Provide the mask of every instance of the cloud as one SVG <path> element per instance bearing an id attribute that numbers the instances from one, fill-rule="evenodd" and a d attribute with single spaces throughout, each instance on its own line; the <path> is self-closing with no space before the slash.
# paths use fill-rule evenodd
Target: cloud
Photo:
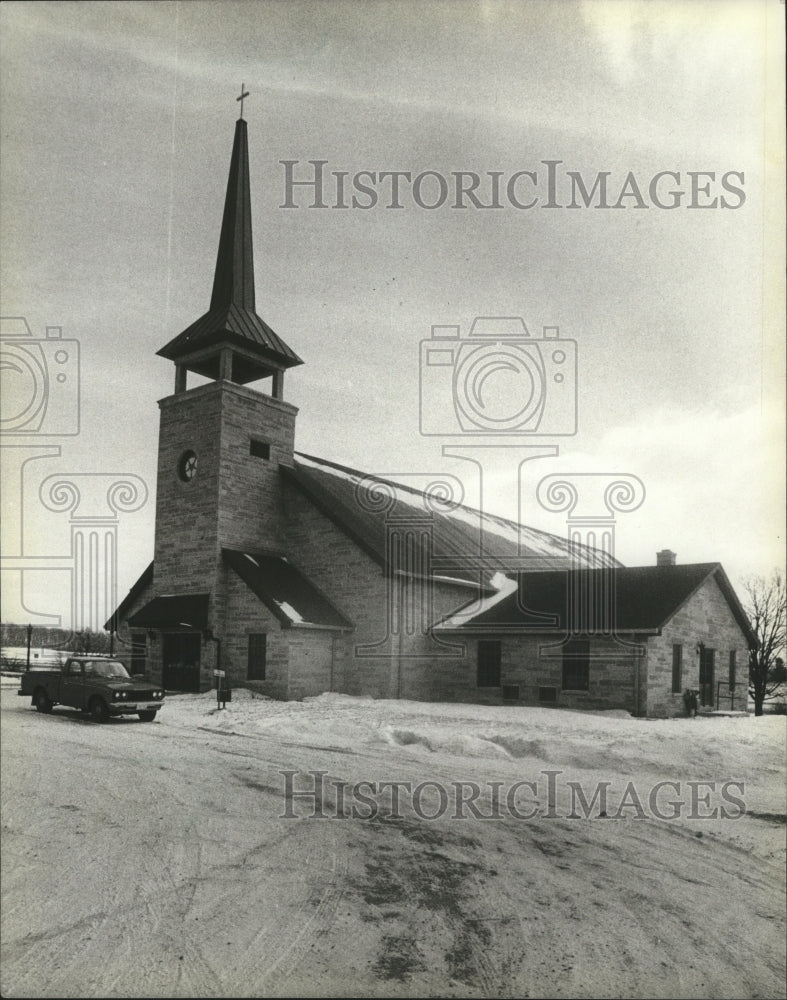
<path id="1" fill-rule="evenodd" d="M 611 2 L 584 0 L 580 8 L 585 24 L 594 36 L 614 78 L 621 87 L 667 69 L 680 77 L 674 82 L 689 87 L 694 95 L 698 87 L 711 88 L 718 72 L 750 65 L 753 52 L 761 47 L 765 5 L 746 2 L 705 2 L 677 3 L 668 1 L 643 3 L 639 0 L 618 0 Z"/>
<path id="2" fill-rule="evenodd" d="M 755 405 L 732 413 L 712 408 L 659 411 L 643 421 L 610 428 L 590 450 L 572 451 L 570 442 L 562 446 L 563 456 L 530 462 L 523 467 L 521 516 L 526 523 L 565 536 L 565 515 L 548 514 L 535 501 L 537 485 L 543 476 L 555 473 L 626 473 L 637 476 L 645 484 L 646 498 L 639 510 L 616 516 L 616 553 L 626 565 L 646 565 L 655 561 L 655 551 L 665 547 L 678 551 L 680 562 L 721 561 L 733 578 L 766 571 L 784 560 L 784 427 L 777 415 L 764 413 Z M 486 461 L 484 507 L 506 517 L 517 517 L 516 451 Z"/>

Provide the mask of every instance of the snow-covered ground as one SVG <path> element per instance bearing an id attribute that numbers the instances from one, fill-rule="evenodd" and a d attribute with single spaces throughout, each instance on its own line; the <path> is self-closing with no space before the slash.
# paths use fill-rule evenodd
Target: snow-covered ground
<path id="1" fill-rule="evenodd" d="M 214 694 L 171 696 L 153 725 L 127 719 L 96 726 L 66 708 L 42 717 L 15 695 L 15 680 L 2 678 L 2 994 L 9 996 L 485 996 L 778 997 L 784 995 L 785 717 L 722 717 L 645 721 L 614 713 L 370 700 L 333 695 L 284 704 L 237 690 L 225 710 L 217 710 Z"/>

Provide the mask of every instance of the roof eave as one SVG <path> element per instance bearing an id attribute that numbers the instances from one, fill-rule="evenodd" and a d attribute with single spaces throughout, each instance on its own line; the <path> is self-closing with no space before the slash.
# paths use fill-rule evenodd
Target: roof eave
<path id="1" fill-rule="evenodd" d="M 469 635 L 478 634 L 488 635 L 492 634 L 501 635 L 568 635 L 567 631 L 554 626 L 529 626 L 498 624 L 481 625 L 470 622 L 460 625 L 450 625 L 439 623 L 433 626 L 433 632 L 446 632 Z M 647 628 L 629 628 L 617 630 L 616 635 L 627 635 L 656 636 L 662 634 L 662 629 L 649 627 Z M 614 636 L 591 636 L 590 639 L 614 639 Z"/>
<path id="2" fill-rule="evenodd" d="M 119 621 L 133 601 L 153 582 L 154 568 L 154 563 L 152 560 L 129 590 L 127 594 L 114 611 L 103 627 L 107 631 L 117 631 Z"/>
<path id="3" fill-rule="evenodd" d="M 278 368 L 287 369 L 303 364 L 303 360 L 287 346 L 286 353 L 258 343 L 238 332 L 227 328 L 222 322 L 214 329 L 201 332 L 194 339 L 185 336 L 200 325 L 211 313 L 206 313 L 156 352 L 157 355 L 178 363 L 188 364 L 189 361 L 215 351 L 223 345 L 231 346 L 242 351 L 250 357 L 274 364 Z"/>
<path id="4" fill-rule="evenodd" d="M 718 584 L 735 618 L 749 642 L 750 648 L 757 649 L 760 643 L 751 625 L 744 609 L 721 564 L 716 564 L 715 576 Z"/>
<path id="5" fill-rule="evenodd" d="M 295 629 L 326 631 L 345 633 L 353 631 L 353 627 L 347 625 L 343 626 L 337 625 L 323 624 L 308 622 L 300 622 L 291 620 L 289 627 Z"/>

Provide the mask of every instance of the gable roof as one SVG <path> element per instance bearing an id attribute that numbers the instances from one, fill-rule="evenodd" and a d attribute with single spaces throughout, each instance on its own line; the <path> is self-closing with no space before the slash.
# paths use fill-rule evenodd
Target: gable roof
<path id="1" fill-rule="evenodd" d="M 308 497 L 317 508 L 379 564 L 386 566 L 387 524 L 409 525 L 422 528 L 424 533 L 415 530 L 416 563 L 422 567 L 430 566 L 432 579 L 465 584 L 486 580 L 499 570 L 516 571 L 520 569 L 547 570 L 570 566 L 573 558 L 580 557 L 585 568 L 620 565 L 608 553 L 585 546 L 577 546 L 572 553 L 567 539 L 461 505 L 443 503 L 419 490 L 309 455 L 296 452 L 294 467 L 281 467 L 282 474 Z M 431 528 L 431 553 L 425 552 L 423 536 Z"/>
<path id="2" fill-rule="evenodd" d="M 294 627 L 336 629 L 353 629 L 353 623 L 338 610 L 324 594 L 283 556 L 223 549 L 222 554 L 225 561 L 280 622 L 283 628 Z"/>
<path id="3" fill-rule="evenodd" d="M 114 611 L 112 615 L 104 625 L 105 630 L 110 631 L 116 631 L 119 623 L 131 605 L 135 602 L 137 598 L 153 581 L 154 569 L 154 564 L 152 560 L 131 588 L 126 596 L 120 603 Z"/>
<path id="4" fill-rule="evenodd" d="M 744 611 L 720 563 L 695 564 L 531 573 L 518 573 L 517 586 L 471 603 L 441 620 L 435 629 L 445 631 L 493 631 L 499 629 L 546 632 L 565 631 L 570 627 L 569 594 L 597 595 L 614 592 L 613 622 L 617 632 L 658 634 L 679 609 L 712 577 L 716 580 L 739 626 L 750 644 L 757 642 Z M 583 621 L 590 629 L 602 626 L 598 600 L 583 603 Z"/>

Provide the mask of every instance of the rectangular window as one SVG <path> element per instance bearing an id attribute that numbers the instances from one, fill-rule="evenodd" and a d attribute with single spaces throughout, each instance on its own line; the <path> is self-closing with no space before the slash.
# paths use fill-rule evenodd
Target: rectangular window
<path id="1" fill-rule="evenodd" d="M 137 674 L 144 674 L 146 671 L 146 636 L 144 632 L 131 632 L 131 649 L 130 672 L 132 675 Z"/>
<path id="2" fill-rule="evenodd" d="M 539 687 L 539 702 L 543 703 L 552 704 L 557 703 L 557 689 L 554 687 Z"/>
<path id="3" fill-rule="evenodd" d="M 479 640 L 478 645 L 477 676 L 477 687 L 499 687 L 501 682 L 501 641 Z"/>
<path id="4" fill-rule="evenodd" d="M 716 675 L 715 664 L 715 649 L 707 648 L 700 642 L 699 686 L 700 692 L 700 705 L 713 707 L 715 699 L 715 679 Z"/>
<path id="5" fill-rule="evenodd" d="M 673 644 L 672 651 L 672 693 L 682 693 L 682 660 L 683 648 L 681 644 Z"/>
<path id="6" fill-rule="evenodd" d="M 266 674 L 266 641 L 267 637 L 265 633 L 248 634 L 248 656 L 247 679 L 260 681 L 265 680 Z"/>
<path id="7" fill-rule="evenodd" d="M 251 439 L 250 444 L 250 455 L 265 459 L 270 459 L 270 444 L 261 440 Z"/>
<path id="8" fill-rule="evenodd" d="M 589 641 L 576 639 L 566 643 L 563 648 L 562 677 L 562 690 L 586 691 L 589 689 Z"/>
<path id="9" fill-rule="evenodd" d="M 729 651 L 729 687 L 734 688 L 736 681 L 736 650 Z"/>

